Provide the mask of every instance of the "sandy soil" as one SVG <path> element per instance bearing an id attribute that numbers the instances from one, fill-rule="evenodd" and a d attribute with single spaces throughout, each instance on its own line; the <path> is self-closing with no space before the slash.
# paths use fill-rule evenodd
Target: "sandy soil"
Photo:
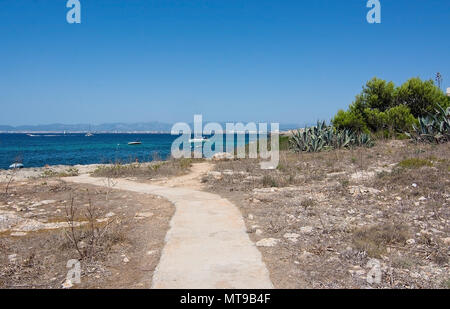
<path id="1" fill-rule="evenodd" d="M 91 186 L 65 183 L 57 178 L 17 181 L 12 183 L 7 195 L 3 194 L 0 203 L 0 288 L 61 288 L 66 279 L 68 259 L 77 259 L 81 260 L 81 284 L 76 284 L 73 288 L 150 288 L 153 273 L 159 261 L 170 219 L 175 211 L 173 205 L 161 198 L 149 195 L 105 189 Z M 82 258 L 65 232 L 71 233 L 66 221 L 66 210 L 71 203 L 72 196 L 76 210 L 75 222 L 84 223 L 89 221 L 87 213 L 89 203 L 95 206 L 95 221 L 100 231 L 104 232 L 103 236 L 98 236 L 98 242 L 93 253 Z M 76 228 L 77 240 L 82 252 L 87 252 L 89 248 L 89 223 Z M 0 193 L 6 188 L 4 183 L 0 187 Z"/>
<path id="2" fill-rule="evenodd" d="M 255 160 L 240 160 L 217 163 L 215 169 L 204 178 L 205 190 L 218 193 L 239 205 L 252 240 L 256 242 L 270 271 L 272 281 L 276 288 L 450 288 L 449 258 L 450 254 L 449 224 L 450 220 L 450 163 L 448 159 L 449 145 L 415 145 L 402 141 L 379 141 L 375 148 L 325 152 L 317 154 L 302 154 L 282 153 L 279 168 L 273 171 L 262 171 Z M 381 274 L 380 282 L 367 279 L 377 273 Z"/>

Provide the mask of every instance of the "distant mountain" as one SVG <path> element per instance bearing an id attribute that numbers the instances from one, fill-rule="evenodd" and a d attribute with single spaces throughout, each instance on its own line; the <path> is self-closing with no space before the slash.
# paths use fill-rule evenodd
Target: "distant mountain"
<path id="1" fill-rule="evenodd" d="M 87 131 L 96 132 L 170 132 L 172 126 L 171 124 L 156 122 L 150 122 L 146 123 L 135 123 L 131 124 L 123 123 L 110 123 L 97 125 L 81 124 L 74 124 L 70 125 L 64 124 L 32 125 L 12 126 L 0 126 L 0 132 L 61 132 L 65 131 L 70 132 L 89 132 Z"/>
<path id="2" fill-rule="evenodd" d="M 155 121 L 156 122 L 126 123 L 107 123 L 98 125 L 80 124 L 58 124 L 36 125 L 8 126 L 0 125 L 0 132 L 78 132 L 119 132 L 117 133 L 126 132 L 155 132 L 166 133 L 171 132 L 172 124 L 159 122 Z M 280 124 L 280 130 L 284 131 L 298 128 L 302 126 L 296 124 Z M 220 122 L 220 123 L 225 130 L 225 122 Z M 190 125 L 192 129 L 194 124 L 190 123 Z M 205 120 L 203 124 L 207 123 Z"/>

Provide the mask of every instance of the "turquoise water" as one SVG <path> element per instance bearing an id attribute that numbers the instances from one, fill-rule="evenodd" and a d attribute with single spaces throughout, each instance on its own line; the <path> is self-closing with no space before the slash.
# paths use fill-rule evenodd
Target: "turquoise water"
<path id="1" fill-rule="evenodd" d="M 22 162 L 25 167 L 41 167 L 47 165 L 65 165 L 88 164 L 122 162 L 127 163 L 136 161 L 136 158 L 140 162 L 148 162 L 153 160 L 155 152 L 160 159 L 166 159 L 170 154 L 172 142 L 179 136 L 167 134 L 94 134 L 94 136 L 86 137 L 85 134 L 34 134 L 37 136 L 29 136 L 26 134 L 0 134 L 0 169 L 7 169 L 13 162 Z M 136 145 L 130 146 L 128 143 L 136 140 L 141 141 L 142 145 Z M 245 143 L 248 143 L 248 134 L 245 139 Z M 237 138 L 235 138 L 235 147 L 237 143 Z"/>
<path id="2" fill-rule="evenodd" d="M 171 144 L 178 137 L 167 134 L 96 134 L 90 137 L 86 137 L 85 134 L 37 134 L 37 136 L 29 136 L 25 134 L 0 134 L 0 169 L 5 169 L 18 160 L 23 163 L 25 167 L 41 167 L 47 165 L 56 165 L 60 164 L 67 165 L 120 162 L 133 162 L 137 159 L 141 162 L 151 161 L 155 152 L 163 159 L 170 155 Z M 137 145 L 131 146 L 127 143 L 136 140 L 142 141 L 142 145 Z"/>

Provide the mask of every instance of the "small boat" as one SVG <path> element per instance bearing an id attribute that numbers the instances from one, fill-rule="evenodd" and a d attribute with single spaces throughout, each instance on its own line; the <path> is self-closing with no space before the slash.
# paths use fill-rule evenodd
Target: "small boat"
<path id="1" fill-rule="evenodd" d="M 93 136 L 93 134 L 89 132 L 84 136 L 89 137 Z"/>
<path id="2" fill-rule="evenodd" d="M 143 143 L 139 141 L 135 141 L 133 142 L 129 142 L 128 145 L 139 145 Z"/>
<path id="3" fill-rule="evenodd" d="M 11 169 L 19 169 L 24 168 L 24 165 L 20 163 L 16 163 L 12 164 L 8 167 Z"/>
<path id="4" fill-rule="evenodd" d="M 206 138 L 202 137 L 198 138 L 189 139 L 189 143 L 196 143 L 203 142 L 201 143 L 208 141 Z"/>

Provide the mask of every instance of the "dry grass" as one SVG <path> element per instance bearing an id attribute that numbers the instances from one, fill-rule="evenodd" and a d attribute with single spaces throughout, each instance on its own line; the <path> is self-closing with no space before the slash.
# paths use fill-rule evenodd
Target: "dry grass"
<path id="1" fill-rule="evenodd" d="M 406 141 L 380 140 L 375 147 L 296 154 L 285 151 L 280 152 L 280 161 L 277 170 L 261 170 L 257 160 L 238 160 L 216 163 L 215 171 L 220 172 L 220 177 L 210 175 L 204 179 L 206 188 L 222 195 L 239 205 L 246 221 L 251 238 L 256 242 L 264 238 L 275 238 L 281 240 L 274 248 L 261 248 L 264 259 L 270 270 L 272 279 L 277 288 L 365 288 L 369 286 L 364 277 L 367 272 L 366 265 L 371 258 L 379 258 L 382 267 L 383 282 L 376 287 L 395 288 L 435 288 L 445 286 L 448 263 L 448 248 L 443 239 L 449 237 L 450 165 L 450 143 L 439 145 L 427 145 L 413 144 Z M 299 235 L 295 243 L 285 238 L 286 233 Z M 251 213 L 253 220 L 246 218 Z"/>
<path id="2" fill-rule="evenodd" d="M 356 229 L 353 235 L 353 242 L 356 249 L 367 252 L 368 256 L 380 258 L 382 254 L 386 254 L 387 246 L 398 244 L 403 245 L 410 235 L 408 229 L 405 225 L 388 223 L 384 223 L 373 226 Z"/>
<path id="3" fill-rule="evenodd" d="M 119 178 L 128 177 L 145 178 L 147 179 L 163 177 L 178 176 L 186 174 L 189 170 L 193 161 L 192 159 L 181 159 L 177 160 L 172 160 L 155 162 L 148 164 L 142 164 L 138 163 L 126 164 L 117 163 L 111 166 L 103 166 L 98 168 L 93 172 L 92 176 L 97 177 Z"/>

